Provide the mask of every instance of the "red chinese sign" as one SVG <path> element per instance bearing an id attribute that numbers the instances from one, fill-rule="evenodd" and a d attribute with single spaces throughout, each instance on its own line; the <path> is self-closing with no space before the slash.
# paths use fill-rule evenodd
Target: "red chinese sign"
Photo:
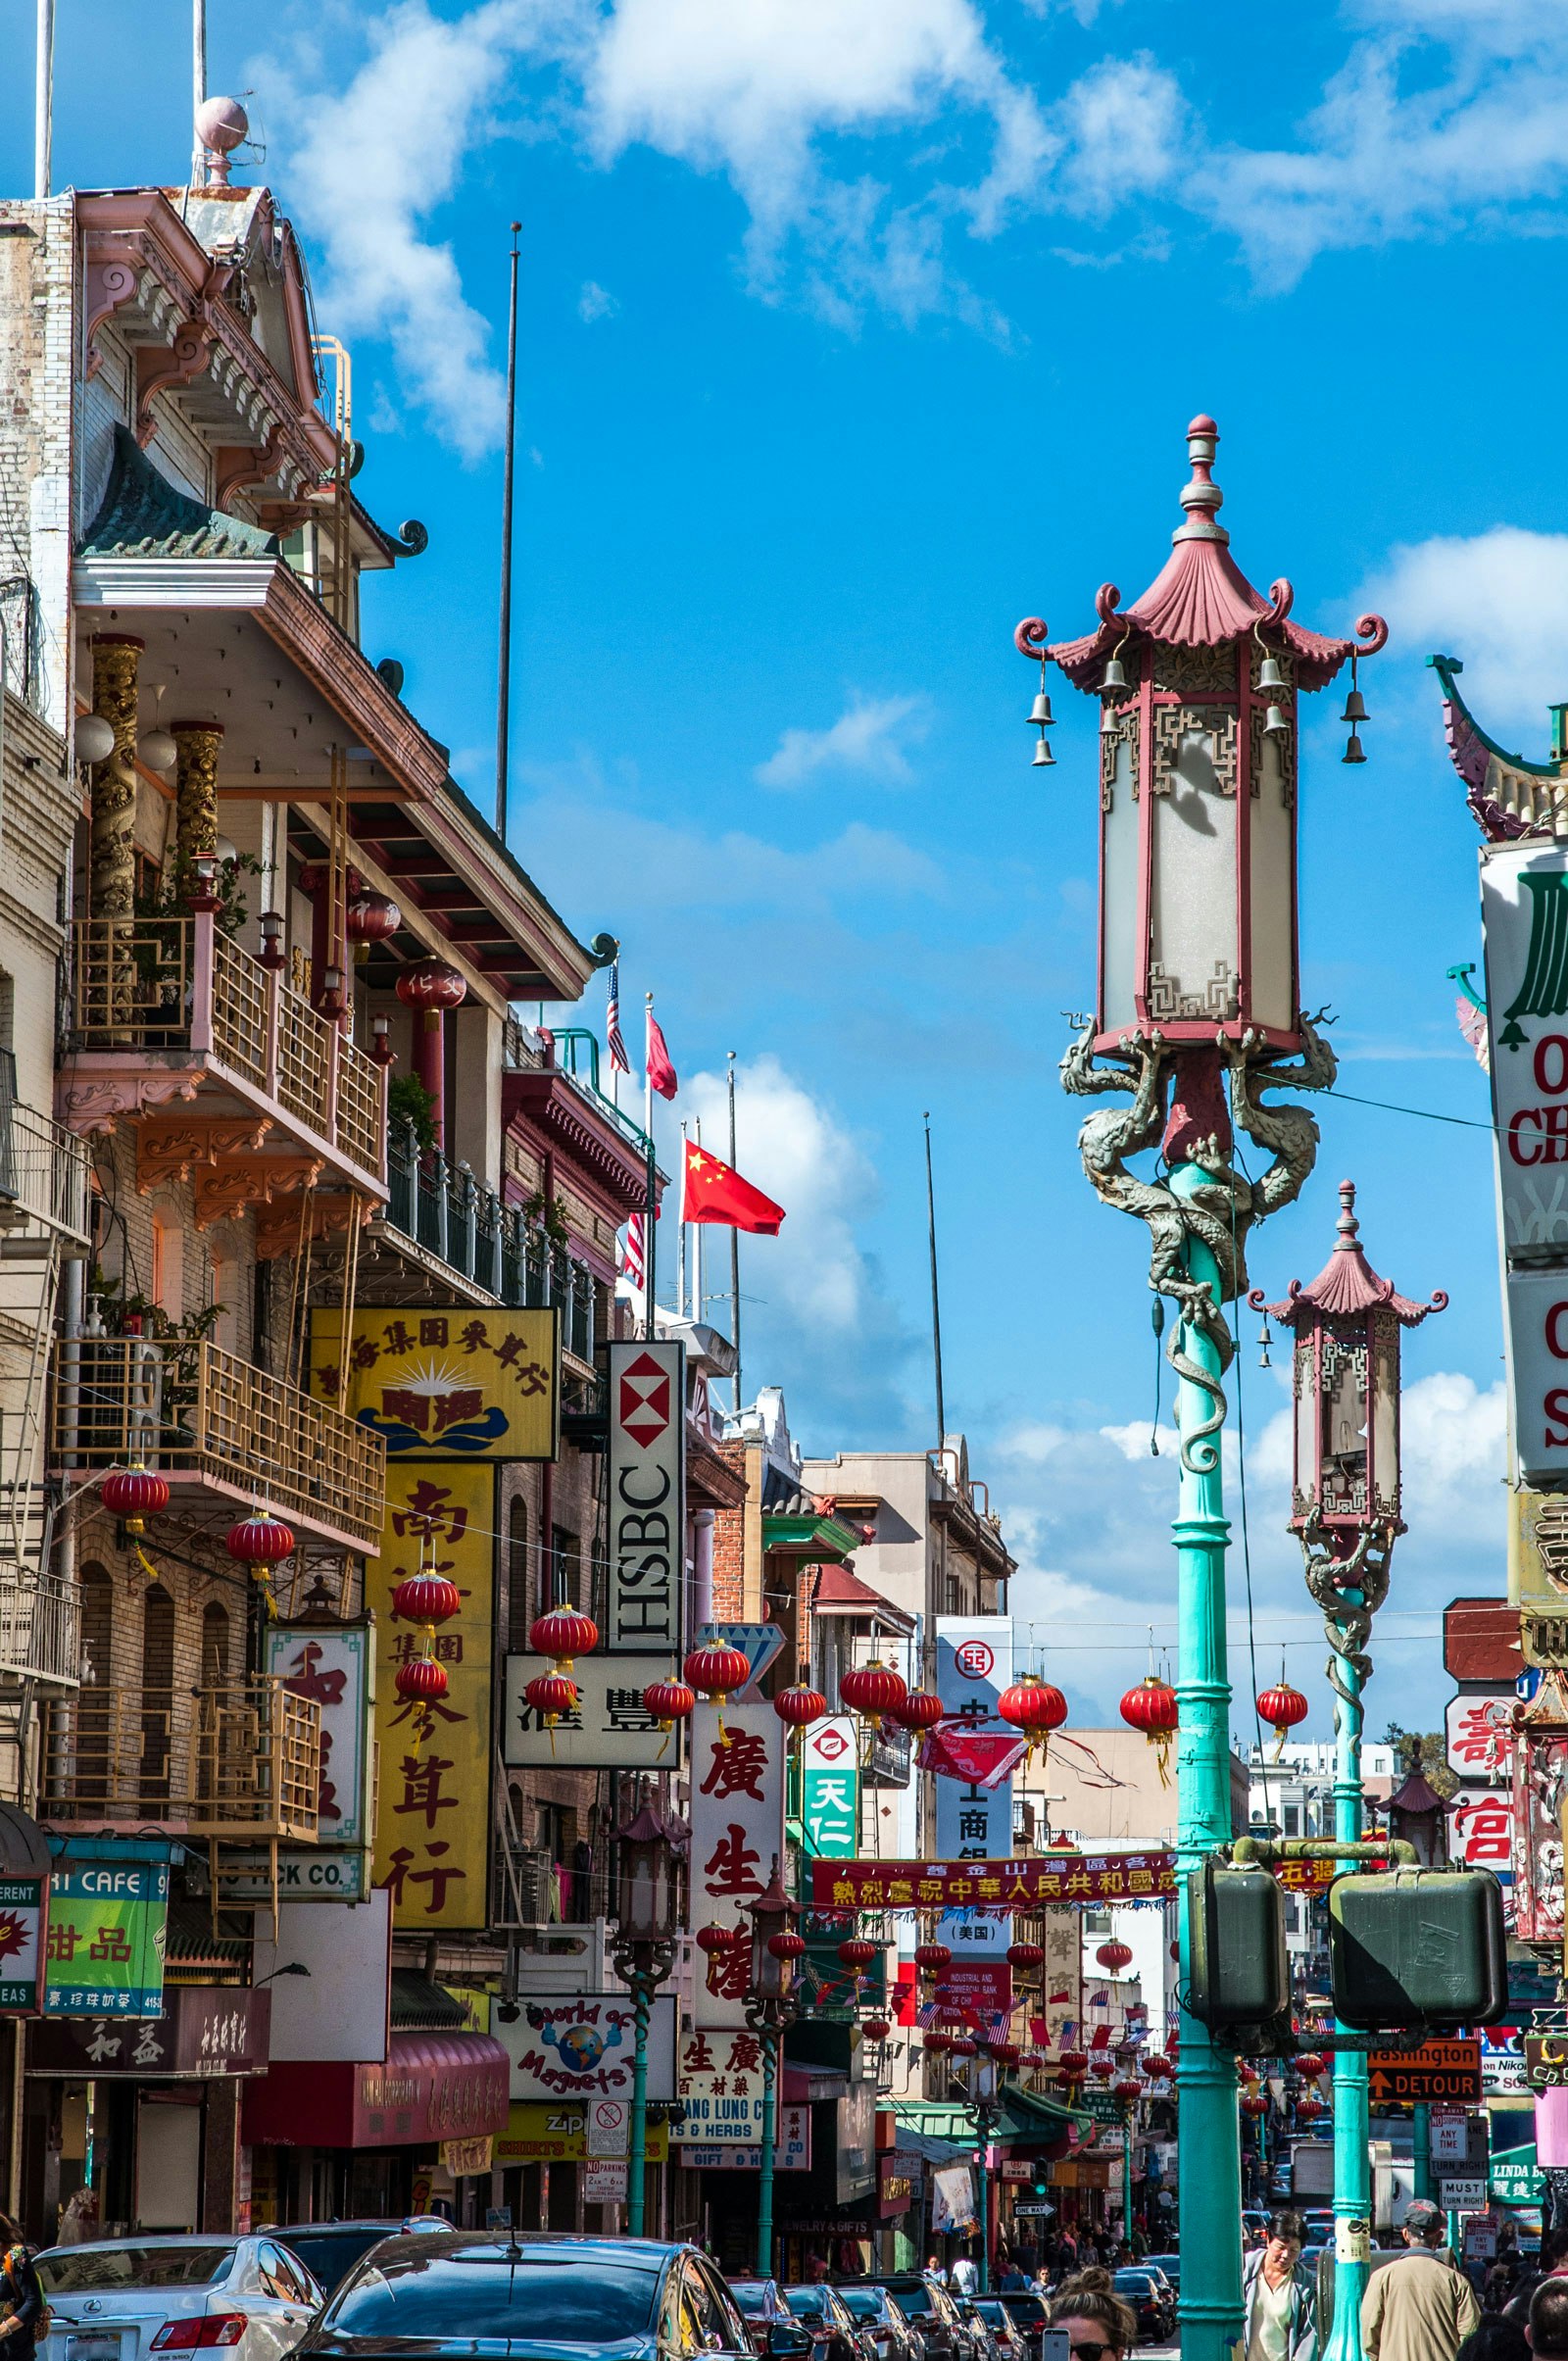
<path id="1" fill-rule="evenodd" d="M 811 1862 L 811 1906 L 818 1911 L 899 1909 L 948 1911 L 970 1908 L 1004 1911 L 1054 1902 L 1091 1904 L 1162 1900 L 1176 1892 L 1175 1854 L 1163 1850 L 1138 1854 L 1063 1855 L 971 1862 L 865 1861 L 818 1860 Z M 1337 1871 L 1335 1862 L 1317 1859 L 1283 1863 L 1275 1873 L 1286 1888 L 1310 1890 L 1329 1885 Z"/>
<path id="2" fill-rule="evenodd" d="M 786 1733 L 768 1701 L 729 1702 L 720 1713 L 706 1703 L 699 1705 L 692 1722 L 691 1885 L 694 1924 L 752 1929 L 747 1906 L 767 1888 L 774 1866 L 784 1855 L 784 1761 Z M 702 2026 L 742 2028 L 751 1985 L 750 1943 L 712 1956 L 697 1994 L 697 2023 Z"/>

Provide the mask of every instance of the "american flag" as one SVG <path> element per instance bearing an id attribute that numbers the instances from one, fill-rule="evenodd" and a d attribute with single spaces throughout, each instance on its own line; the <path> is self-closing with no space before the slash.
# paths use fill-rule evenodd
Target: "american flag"
<path id="1" fill-rule="evenodd" d="M 612 1070 L 629 1073 L 631 1069 L 620 1026 L 619 1007 L 618 959 L 612 960 L 609 970 L 606 1032 Z"/>
<path id="2" fill-rule="evenodd" d="M 645 1270 L 643 1246 L 644 1232 L 644 1215 L 640 1212 L 633 1212 L 628 1219 L 624 1244 L 620 1253 L 620 1274 L 632 1288 L 639 1290 L 643 1287 Z"/>

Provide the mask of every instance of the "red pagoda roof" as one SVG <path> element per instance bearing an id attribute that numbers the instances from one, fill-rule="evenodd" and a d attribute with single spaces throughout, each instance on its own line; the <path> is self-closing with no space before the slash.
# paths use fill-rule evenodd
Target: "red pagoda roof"
<path id="1" fill-rule="evenodd" d="M 1337 1225 L 1340 1237 L 1327 1264 L 1310 1286 L 1292 1281 L 1286 1303 L 1263 1304 L 1262 1290 L 1253 1291 L 1249 1301 L 1282 1325 L 1294 1326 L 1302 1312 L 1309 1309 L 1331 1317 L 1353 1318 L 1380 1307 L 1392 1310 L 1403 1326 L 1418 1326 L 1431 1312 L 1444 1310 L 1448 1301 L 1445 1292 L 1436 1292 L 1428 1303 L 1419 1303 L 1398 1294 L 1392 1281 L 1383 1280 L 1372 1268 L 1358 1240 L 1358 1223 L 1354 1214 L 1355 1185 L 1347 1179 L 1340 1184 L 1341 1211 Z"/>
<path id="2" fill-rule="evenodd" d="M 1254 631 L 1290 649 L 1297 659 L 1299 685 L 1310 690 L 1325 686 L 1350 655 L 1375 653 L 1385 644 L 1389 629 L 1381 617 L 1369 615 L 1357 619 L 1355 640 L 1326 637 L 1288 620 L 1295 593 L 1288 579 L 1275 580 L 1266 599 L 1250 583 L 1229 553 L 1229 534 L 1216 518 L 1224 495 L 1212 479 L 1212 466 L 1219 433 L 1213 418 L 1200 414 L 1186 429 L 1193 474 L 1179 496 L 1187 516 L 1173 534 L 1173 553 L 1160 573 L 1131 608 L 1121 612 L 1117 586 L 1105 583 L 1096 595 L 1099 628 L 1082 638 L 1051 645 L 1043 620 L 1031 617 L 1018 625 L 1014 642 L 1025 656 L 1053 659 L 1079 688 L 1098 688 L 1106 658 L 1128 640 L 1180 648 L 1224 647 Z"/>

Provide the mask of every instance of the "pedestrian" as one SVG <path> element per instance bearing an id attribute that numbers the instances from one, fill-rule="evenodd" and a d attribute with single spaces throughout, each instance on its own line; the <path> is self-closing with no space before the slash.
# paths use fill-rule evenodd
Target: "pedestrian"
<path id="1" fill-rule="evenodd" d="M 956 2294 L 965 2298 L 971 2297 L 978 2291 L 979 2278 L 978 2268 L 973 2255 L 965 2249 L 954 2263 L 951 2278 L 952 2289 Z"/>
<path id="2" fill-rule="evenodd" d="M 1030 2284 L 1029 2278 L 1017 2258 L 1009 2258 L 999 2282 L 999 2291 L 1004 2292 L 1026 2291 Z"/>
<path id="3" fill-rule="evenodd" d="M 933 2252 L 928 2258 L 924 2276 L 927 2280 L 940 2287 L 946 2287 L 948 2284 L 948 2274 L 939 2255 Z"/>
<path id="4" fill-rule="evenodd" d="M 1362 2345 L 1368 2361 L 1454 2361 L 1460 2344 L 1477 2328 L 1482 2315 L 1473 2288 L 1446 2252 L 1439 2253 L 1445 2235 L 1444 2217 L 1435 2203 L 1419 2198 L 1408 2207 L 1403 2224 L 1405 2251 L 1373 2275 L 1361 2306 Z"/>
<path id="5" fill-rule="evenodd" d="M 1532 2298 L 1526 2334 L 1537 2361 L 1568 2361 L 1568 2278 L 1554 2274 L 1542 2282 Z"/>
<path id="6" fill-rule="evenodd" d="M 1568 2229 L 1544 2229 L 1541 2238 L 1537 2269 L 1526 2267 L 1504 2308 L 1504 2315 L 1522 2327 L 1528 2322 L 1530 2302 L 1537 2287 L 1547 2277 L 1568 2273 Z"/>
<path id="7" fill-rule="evenodd" d="M 1284 2209 L 1269 2216 L 1262 2245 L 1244 2258 L 1243 2284 L 1245 2361 L 1311 2361 L 1315 2340 L 1316 2291 L 1309 2278 L 1298 2266 L 1306 2229 L 1299 2213 Z"/>
<path id="8" fill-rule="evenodd" d="M 18 2225 L 8 2216 L 0 2212 L 0 2339 L 8 2361 L 32 2361 L 36 2336 L 45 2309 L 43 2293 L 31 2253 Z"/>
<path id="9" fill-rule="evenodd" d="M 1137 2343 L 1137 2321 L 1134 2312 L 1115 2292 L 1109 2273 L 1091 2267 L 1064 2281 L 1052 2303 L 1049 2326 L 1067 2332 L 1071 2361 L 1123 2361 Z"/>

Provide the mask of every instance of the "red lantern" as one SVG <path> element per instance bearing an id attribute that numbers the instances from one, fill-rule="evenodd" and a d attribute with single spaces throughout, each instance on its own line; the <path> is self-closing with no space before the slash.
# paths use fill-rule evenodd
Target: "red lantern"
<path id="1" fill-rule="evenodd" d="M 1314 2095 L 1308 2094 L 1297 2100 L 1296 2113 L 1298 2121 L 1310 2123 L 1321 2119 L 1330 2111 L 1326 2101 Z"/>
<path id="2" fill-rule="evenodd" d="M 535 1619 L 529 1631 L 530 1652 L 554 1659 L 558 1670 L 568 1670 L 576 1655 L 589 1653 L 598 1646 L 599 1632 L 591 1617 L 568 1606 L 557 1606 Z"/>
<path id="3" fill-rule="evenodd" d="M 402 924 L 402 913 L 398 905 L 387 895 L 365 890 L 349 902 L 345 915 L 346 932 L 350 940 L 366 946 L 386 941 L 398 932 Z"/>
<path id="4" fill-rule="evenodd" d="M 1134 1955 L 1131 1947 L 1119 1940 L 1113 1938 L 1098 1946 L 1095 1956 L 1098 1963 L 1113 1976 L 1117 1976 L 1132 1960 Z"/>
<path id="5" fill-rule="evenodd" d="M 883 1717 L 897 1717 L 908 1695 L 904 1676 L 874 1659 L 869 1663 L 847 1670 L 840 1678 L 840 1693 L 843 1703 L 868 1722 L 873 1731 L 878 1730 Z"/>
<path id="6" fill-rule="evenodd" d="M 1006 1955 L 1007 1961 L 1012 1968 L 1019 1971 L 1030 1971 L 1042 1965 L 1046 1954 L 1042 1947 L 1031 1943 L 1019 1942 L 1009 1945 Z"/>
<path id="7" fill-rule="evenodd" d="M 710 1958 L 721 1955 L 731 1950 L 744 1936 L 744 1929 L 710 1922 L 698 1929 L 694 1939 L 699 1949 Z"/>
<path id="8" fill-rule="evenodd" d="M 797 1961 L 805 1955 L 808 1947 L 806 1940 L 796 1932 L 786 1929 L 769 1936 L 767 1940 L 767 1949 L 772 1956 L 781 1961 L 792 1962 Z"/>
<path id="9" fill-rule="evenodd" d="M 100 1490 L 102 1504 L 110 1514 L 123 1521 L 129 1533 L 139 1537 L 145 1530 L 145 1519 L 167 1509 L 172 1493 L 167 1480 L 157 1472 L 136 1467 L 122 1470 L 112 1470 L 104 1477 Z"/>
<path id="10" fill-rule="evenodd" d="M 922 2038 L 925 2050 L 928 2054 L 940 2056 L 948 2052 L 952 2046 L 951 2038 L 946 2034 L 938 2030 L 933 2030 L 923 2034 Z"/>
<path id="11" fill-rule="evenodd" d="M 977 2054 L 977 2044 L 973 2039 L 967 2036 L 961 2035 L 953 2039 L 950 2044 L 950 2051 L 953 2056 L 962 2058 L 970 2058 Z"/>
<path id="12" fill-rule="evenodd" d="M 677 1720 L 687 1720 L 694 1712 L 696 1700 L 694 1692 L 682 1682 L 661 1681 L 649 1685 L 643 1692 L 643 1707 L 657 1720 L 661 1729 L 667 1732 Z"/>
<path id="13" fill-rule="evenodd" d="M 561 1672 L 537 1676 L 527 1684 L 524 1694 L 531 1708 L 539 1715 L 547 1730 L 553 1730 L 556 1723 L 562 1716 L 575 1711 L 578 1703 L 578 1693 L 576 1684 Z"/>
<path id="14" fill-rule="evenodd" d="M 1061 2051 L 1058 2062 L 1062 2076 L 1069 2083 L 1080 2081 L 1088 2071 L 1089 2061 L 1088 2054 L 1074 2048 Z"/>
<path id="15" fill-rule="evenodd" d="M 879 2043 L 885 2041 L 890 2036 L 892 2029 L 890 2022 L 882 2018 L 872 2018 L 864 2021 L 862 2028 L 863 2035 L 866 2040 Z"/>
<path id="16" fill-rule="evenodd" d="M 410 1657 L 398 1666 L 394 1681 L 396 1692 L 403 1698 L 414 1701 L 427 1701 L 440 1698 L 447 1694 L 449 1683 L 446 1668 L 430 1657 L 421 1654 Z M 575 1703 L 575 1692 L 570 1702 Z"/>
<path id="17" fill-rule="evenodd" d="M 444 1576 L 421 1572 L 405 1578 L 394 1588 L 391 1602 L 394 1614 L 404 1620 L 422 1625 L 435 1625 L 451 1618 L 461 1610 L 461 1594 L 457 1585 Z"/>
<path id="18" fill-rule="evenodd" d="M 442 1010 L 458 1008 L 466 999 L 466 983 L 460 970 L 445 960 L 428 959 L 402 968 L 396 982 L 397 997 L 409 1008 L 425 1012 L 427 1020 L 433 1021 Z"/>
<path id="19" fill-rule="evenodd" d="M 1097 2080 L 1108 2082 L 1114 2073 L 1114 2062 L 1107 2050 L 1094 2053 L 1089 2062 L 1091 2072 Z"/>
<path id="20" fill-rule="evenodd" d="M 750 1660 L 742 1650 L 710 1642 L 687 1655 L 683 1668 L 685 1681 L 695 1690 L 707 1697 L 711 1704 L 721 1708 L 730 1695 L 744 1688 L 750 1679 L 752 1671 Z"/>
<path id="21" fill-rule="evenodd" d="M 1144 2071 L 1149 2080 L 1156 2082 L 1170 2077 L 1173 2071 L 1172 2061 L 1160 2052 L 1152 2052 L 1144 2059 Z"/>
<path id="22" fill-rule="evenodd" d="M 1023 2071 L 1032 2073 L 1044 2067 L 1048 2061 L 1046 2055 L 1040 2050 L 1031 2048 L 1023 2052 L 1019 2062 Z"/>
<path id="23" fill-rule="evenodd" d="M 1262 1692 L 1256 1699 L 1258 1713 L 1276 1732 L 1274 1758 L 1279 1758 L 1289 1732 L 1306 1718 L 1310 1709 L 1308 1698 L 1282 1676 L 1280 1683 Z"/>
<path id="24" fill-rule="evenodd" d="M 1051 1733 L 1064 1723 L 1068 1714 L 1067 1702 L 1060 1690 L 1033 1675 L 1026 1675 L 1003 1693 L 996 1708 L 1003 1719 L 1022 1731 L 1028 1740 L 1030 1754 L 1045 1746 Z"/>
<path id="25" fill-rule="evenodd" d="M 1124 1722 L 1145 1734 L 1147 1743 L 1156 1748 L 1157 1769 L 1162 1787 L 1169 1786 L 1169 1760 L 1174 1737 L 1179 1728 L 1179 1699 L 1173 1687 L 1151 1670 L 1144 1680 L 1122 1697 L 1119 1709 Z"/>
<path id="26" fill-rule="evenodd" d="M 944 1719 L 946 1710 L 939 1696 L 926 1690 L 908 1691 L 902 1703 L 895 1709 L 893 1718 L 911 1732 L 923 1732 L 935 1727 Z"/>
<path id="27" fill-rule="evenodd" d="M 780 1720 L 793 1729 L 800 1729 L 824 1716 L 827 1711 L 827 1700 L 822 1694 L 804 1682 L 778 1692 L 773 1700 L 774 1711 Z"/>
<path id="28" fill-rule="evenodd" d="M 850 1938 L 838 1944 L 837 1955 L 843 1966 L 859 1977 L 880 1955 L 883 1946 L 863 1938 Z"/>
<path id="29" fill-rule="evenodd" d="M 1132 2104 L 1142 2096 L 1143 2087 L 1136 2078 L 1123 2076 L 1117 2079 L 1112 2086 L 1112 2095 L 1125 2104 Z"/>
<path id="30" fill-rule="evenodd" d="M 952 1964 L 952 1951 L 946 1944 L 934 1942 L 924 1942 L 916 1946 L 913 1956 L 917 1968 L 924 1974 L 935 1975 L 946 1971 Z"/>
<path id="31" fill-rule="evenodd" d="M 238 1522 L 230 1528 L 225 1538 L 225 1548 L 233 1559 L 248 1566 L 254 1573 L 266 1571 L 289 1556 L 295 1549 L 295 1537 L 291 1529 L 278 1518 L 254 1516 Z"/>
<path id="32" fill-rule="evenodd" d="M 1257 2119 L 1266 2115 L 1269 2110 L 1269 2099 L 1259 2092 L 1243 2096 L 1239 2103 L 1241 2112 L 1250 2118 Z"/>
<path id="33" fill-rule="evenodd" d="M 1293 2062 L 1297 2073 L 1308 2081 L 1316 2081 L 1326 2073 L 1326 2060 L 1321 2054 L 1308 2050 L 1298 2054 Z"/>
<path id="34" fill-rule="evenodd" d="M 991 2056 L 1001 2069 L 1016 2068 L 1022 2054 L 1020 2045 L 1008 2040 L 991 2041 L 989 2047 Z"/>

